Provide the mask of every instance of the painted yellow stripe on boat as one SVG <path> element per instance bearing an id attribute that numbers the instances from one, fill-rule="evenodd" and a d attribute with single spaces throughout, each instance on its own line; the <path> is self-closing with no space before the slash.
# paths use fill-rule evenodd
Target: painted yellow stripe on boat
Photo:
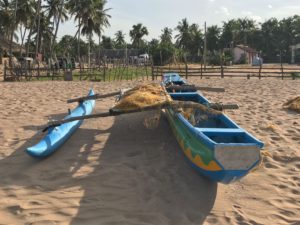
<path id="1" fill-rule="evenodd" d="M 184 151 L 184 154 L 196 165 L 201 168 L 205 170 L 212 171 L 219 171 L 223 169 L 214 161 L 212 161 L 207 165 L 204 163 L 200 155 L 196 155 L 195 158 L 193 157 L 190 149 L 189 148 L 185 149 L 183 147 Z"/>

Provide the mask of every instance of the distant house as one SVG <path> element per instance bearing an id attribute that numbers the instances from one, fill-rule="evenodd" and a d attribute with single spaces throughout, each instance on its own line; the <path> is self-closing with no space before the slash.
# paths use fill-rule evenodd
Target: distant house
<path id="1" fill-rule="evenodd" d="M 0 38 L 0 50 L 4 51 L 9 52 L 10 44 L 9 40 L 5 39 L 1 37 Z M 18 44 L 14 42 L 12 44 L 12 52 L 16 52 L 14 53 L 20 52 L 20 49 L 22 52 L 26 52 L 25 51 L 24 45 L 21 49 L 21 46 Z"/>
<path id="2" fill-rule="evenodd" d="M 291 63 L 300 63 L 300 43 L 292 46 L 290 46 L 291 50 Z"/>
<path id="3" fill-rule="evenodd" d="M 0 37 L 0 65 L 3 61 L 2 57 L 4 58 L 9 56 L 10 46 L 10 42 L 2 37 Z M 25 48 L 20 46 L 20 45 L 14 42 L 12 44 L 12 51 L 13 55 L 15 53 L 19 54 L 20 50 L 22 51 L 20 52 L 25 52 Z"/>
<path id="4" fill-rule="evenodd" d="M 258 56 L 258 52 L 254 49 L 251 48 L 247 46 L 241 45 L 237 45 L 233 50 L 233 62 L 236 63 L 240 63 L 251 64 L 253 63 L 253 59 L 257 57 Z"/>

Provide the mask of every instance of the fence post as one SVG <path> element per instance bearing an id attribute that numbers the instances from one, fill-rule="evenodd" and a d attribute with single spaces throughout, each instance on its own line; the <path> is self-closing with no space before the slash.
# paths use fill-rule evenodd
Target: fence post
<path id="1" fill-rule="evenodd" d="M 103 70 L 103 79 L 105 83 L 106 80 L 106 67 L 104 63 Z"/>
<path id="2" fill-rule="evenodd" d="M 148 74 L 148 65 L 145 65 L 146 75 L 147 81 L 149 79 Z"/>
<path id="3" fill-rule="evenodd" d="M 185 65 L 185 78 L 188 79 L 188 66 L 186 62 Z"/>
<path id="4" fill-rule="evenodd" d="M 7 63 L 5 60 L 4 67 L 4 81 L 6 81 L 7 75 Z"/>
<path id="5" fill-rule="evenodd" d="M 221 78 L 224 78 L 224 68 L 222 64 L 221 65 Z"/>
<path id="6" fill-rule="evenodd" d="M 261 79 L 261 75 L 262 65 L 260 62 L 259 73 L 259 79 Z"/>
<path id="7" fill-rule="evenodd" d="M 154 66 L 152 64 L 151 68 L 152 80 L 153 82 L 154 80 Z"/>
<path id="8" fill-rule="evenodd" d="M 284 79 L 284 71 L 282 61 L 281 63 L 281 68 L 282 80 Z"/>
<path id="9" fill-rule="evenodd" d="M 39 80 L 41 75 L 40 70 L 40 62 L 38 61 L 37 60 L 38 64 L 38 80 Z"/>
<path id="10" fill-rule="evenodd" d="M 163 74 L 163 70 L 161 66 L 160 68 L 160 76 L 161 78 Z"/>
<path id="11" fill-rule="evenodd" d="M 201 67 L 200 72 L 201 80 L 203 77 L 203 64 L 201 62 Z"/>

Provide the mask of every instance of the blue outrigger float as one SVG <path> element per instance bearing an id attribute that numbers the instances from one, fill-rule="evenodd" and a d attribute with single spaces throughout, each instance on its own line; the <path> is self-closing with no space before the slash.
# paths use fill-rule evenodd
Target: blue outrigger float
<path id="1" fill-rule="evenodd" d="M 174 134 L 184 154 L 187 158 L 192 167 L 205 176 L 214 181 L 227 184 L 235 181 L 243 177 L 260 164 L 261 158 L 261 153 L 260 151 L 264 144 L 239 126 L 223 113 L 217 114 L 211 114 L 207 112 L 202 112 L 197 109 L 193 109 L 192 118 L 186 118 L 182 113 L 174 111 L 171 107 L 166 110 L 167 118 Z M 187 82 L 175 73 L 168 73 L 163 75 L 163 86 L 165 86 L 172 100 L 190 101 L 209 106 L 210 102 L 207 99 L 193 88 L 189 88 Z M 171 84 L 182 88 L 182 92 L 176 90 L 176 92 L 167 86 Z"/>
<path id="2" fill-rule="evenodd" d="M 55 127 L 48 128 L 48 134 L 37 144 L 33 146 L 26 149 L 26 152 L 33 157 L 38 158 L 44 158 L 55 152 L 58 148 L 62 146 L 80 126 L 84 120 L 78 120 L 76 121 L 68 122 Z M 91 114 L 94 108 L 95 104 L 95 100 L 84 100 L 86 101 L 79 102 L 79 104 L 76 108 L 71 111 L 69 115 L 63 119 L 68 119 L 74 117 L 83 116 Z M 90 89 L 88 96 L 94 96 L 94 91 Z"/>

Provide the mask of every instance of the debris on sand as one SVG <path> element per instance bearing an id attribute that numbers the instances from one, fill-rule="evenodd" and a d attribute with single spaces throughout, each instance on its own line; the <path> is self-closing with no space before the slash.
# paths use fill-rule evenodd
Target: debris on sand
<path id="1" fill-rule="evenodd" d="M 289 109 L 297 112 L 300 112 L 300 96 L 297 97 L 292 99 L 283 104 L 283 106 L 285 109 Z"/>

